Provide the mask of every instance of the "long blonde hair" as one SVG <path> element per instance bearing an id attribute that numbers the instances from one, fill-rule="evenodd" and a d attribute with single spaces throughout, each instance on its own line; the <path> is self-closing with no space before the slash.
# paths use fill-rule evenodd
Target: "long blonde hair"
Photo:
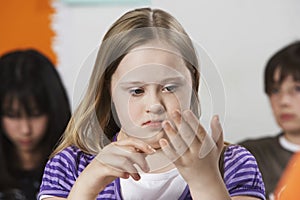
<path id="1" fill-rule="evenodd" d="M 198 61 L 194 47 L 191 40 L 178 21 L 172 16 L 163 10 L 147 8 L 141 8 L 127 12 L 116 21 L 110 28 L 104 37 L 98 52 L 96 60 L 86 93 L 82 101 L 74 113 L 70 121 L 59 146 L 53 153 L 52 156 L 68 146 L 73 145 L 79 148 L 86 153 L 93 154 L 97 154 L 106 144 L 110 142 L 114 134 L 118 132 L 119 128 L 112 114 L 112 106 L 110 91 L 110 83 L 112 75 L 125 55 L 133 49 L 150 41 L 158 40 L 171 46 L 177 50 L 185 60 L 186 66 L 190 71 L 192 78 L 194 91 L 198 92 L 199 84 L 199 70 Z M 192 109 L 196 115 L 199 115 L 199 102 L 198 97 L 195 93 L 192 97 Z"/>

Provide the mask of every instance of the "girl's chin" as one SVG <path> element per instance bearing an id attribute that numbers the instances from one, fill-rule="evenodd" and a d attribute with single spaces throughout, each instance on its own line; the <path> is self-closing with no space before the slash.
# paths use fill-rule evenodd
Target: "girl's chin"
<path id="1" fill-rule="evenodd" d="M 162 131 L 160 132 L 154 136 L 150 138 L 145 139 L 141 139 L 145 142 L 151 146 L 152 148 L 157 149 L 161 149 L 159 142 L 159 140 L 166 137 L 164 132 Z"/>

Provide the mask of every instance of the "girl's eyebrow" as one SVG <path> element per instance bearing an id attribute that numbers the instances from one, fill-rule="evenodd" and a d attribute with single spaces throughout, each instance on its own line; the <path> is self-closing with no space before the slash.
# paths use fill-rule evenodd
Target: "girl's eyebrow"
<path id="1" fill-rule="evenodd" d="M 145 82 L 146 81 L 126 80 L 124 82 L 120 82 L 119 85 L 122 87 L 137 86 L 148 85 L 146 84 L 156 83 L 162 85 L 166 84 L 167 83 L 174 82 L 178 83 L 182 83 L 186 80 L 185 79 L 183 76 L 178 76 L 174 77 L 171 77 L 163 79 L 159 81 Z"/>
<path id="2" fill-rule="evenodd" d="M 177 77 L 172 77 L 161 80 L 163 81 L 161 82 L 165 84 L 166 83 L 172 82 L 176 82 L 183 83 L 185 80 L 184 76 L 175 76 Z"/>

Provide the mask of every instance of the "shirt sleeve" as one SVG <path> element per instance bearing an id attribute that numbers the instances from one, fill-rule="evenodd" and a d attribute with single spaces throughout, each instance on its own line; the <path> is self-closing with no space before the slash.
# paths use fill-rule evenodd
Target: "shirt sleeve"
<path id="1" fill-rule="evenodd" d="M 45 167 L 41 185 L 40 186 L 40 191 L 38 195 L 38 200 L 42 196 L 47 195 L 59 197 L 67 198 L 68 195 L 79 174 L 77 170 L 74 170 L 80 165 L 76 163 L 77 155 L 75 151 L 72 151 L 69 147 L 56 155 L 48 161 Z"/>
<path id="2" fill-rule="evenodd" d="M 238 195 L 247 196 L 251 196 L 260 198 L 265 200 L 265 189 L 264 184 L 261 173 L 259 170 L 257 163 L 254 157 L 248 150 L 241 146 L 237 145 L 232 145 L 227 148 L 224 155 L 224 179 L 227 189 L 229 192 L 230 196 L 240 196 Z"/>

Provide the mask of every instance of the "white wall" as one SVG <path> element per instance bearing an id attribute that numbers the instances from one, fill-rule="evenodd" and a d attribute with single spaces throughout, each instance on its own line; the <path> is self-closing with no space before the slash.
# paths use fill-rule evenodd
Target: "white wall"
<path id="1" fill-rule="evenodd" d="M 249 137 L 257 137 L 276 134 L 279 130 L 275 123 L 266 97 L 263 91 L 263 69 L 268 58 L 281 47 L 295 40 L 300 39 L 300 1 L 294 0 L 229 0 L 225 1 L 209 0 L 152 0 L 148 6 L 161 8 L 169 12 L 178 19 L 195 42 L 201 45 L 206 49 L 220 74 L 225 91 L 225 98 L 218 102 L 221 108 L 213 111 L 205 105 L 210 100 L 202 100 L 202 108 L 204 113 L 208 110 L 209 114 L 204 116 L 203 122 L 206 127 L 208 123 L 206 119 L 212 113 L 219 112 L 225 132 L 225 139 L 231 142 L 236 142 Z M 58 68 L 65 84 L 72 104 L 76 104 L 88 78 L 88 73 L 92 63 L 85 61 L 87 57 L 91 58 L 109 25 L 127 11 L 135 7 L 140 7 L 145 5 L 99 5 L 95 4 L 90 6 L 68 5 L 61 2 L 54 2 L 57 11 L 53 20 L 53 27 L 57 34 L 54 47 L 58 55 Z M 206 96 L 205 90 L 202 96 Z"/>

